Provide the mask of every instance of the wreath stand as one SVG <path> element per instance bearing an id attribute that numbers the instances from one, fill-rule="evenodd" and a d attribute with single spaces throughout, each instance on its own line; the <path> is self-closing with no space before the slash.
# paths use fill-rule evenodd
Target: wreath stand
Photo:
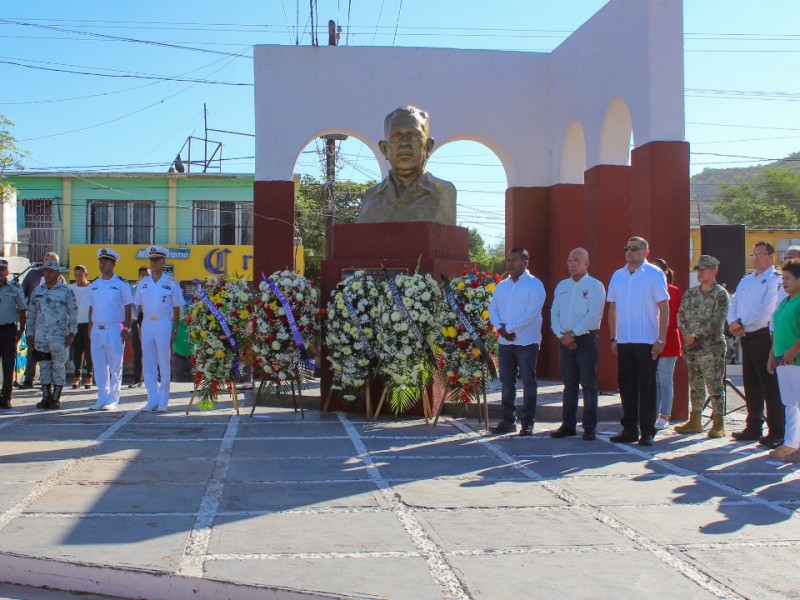
<path id="1" fill-rule="evenodd" d="M 490 430 L 489 420 L 488 401 L 485 383 L 485 378 L 481 376 L 481 385 L 477 400 L 478 422 L 481 422 L 481 403 L 483 406 L 483 419 L 486 431 Z M 433 424 L 435 427 L 437 424 L 446 402 L 446 398 L 443 398 L 438 408 Z"/>
<path id="2" fill-rule="evenodd" d="M 368 381 L 365 386 L 365 413 L 367 418 L 372 418 L 372 407 L 370 385 L 370 381 Z M 321 410 L 321 414 L 325 414 L 327 411 L 335 389 L 331 386 L 329 390 Z M 380 401 L 381 405 L 386 393 L 385 388 Z M 380 403 L 379 408 L 380 410 Z"/>
<path id="3" fill-rule="evenodd" d="M 423 407 L 423 412 L 425 420 L 425 424 L 429 426 L 432 415 L 432 410 L 427 389 L 427 385 L 423 389 L 422 399 Z M 388 391 L 388 387 L 384 387 L 380 400 L 372 417 L 373 420 L 377 420 L 387 395 Z"/>
<path id="4" fill-rule="evenodd" d="M 229 386 L 229 393 L 231 397 L 233 405 L 236 411 L 237 416 L 240 415 L 238 399 L 235 381 L 229 380 L 226 382 Z M 193 390 L 190 400 L 185 413 L 188 416 L 195 398 L 197 389 L 196 386 Z"/>
<path id="5" fill-rule="evenodd" d="M 298 406 L 301 413 L 301 418 L 304 419 L 305 415 L 304 405 L 302 401 L 302 380 L 299 372 L 296 368 L 294 372 L 294 377 L 288 380 L 290 387 L 292 398 L 294 412 L 298 413 Z M 275 385 L 276 390 L 275 394 L 277 399 L 280 395 L 280 386 L 262 379 L 257 391 L 254 395 L 250 416 L 254 415 L 258 402 L 265 387 L 267 388 L 272 385 Z M 298 397 L 300 401 L 298 402 Z"/>

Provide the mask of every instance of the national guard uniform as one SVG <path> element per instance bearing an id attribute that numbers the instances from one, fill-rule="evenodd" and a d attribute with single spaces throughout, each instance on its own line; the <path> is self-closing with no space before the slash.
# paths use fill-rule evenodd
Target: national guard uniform
<path id="1" fill-rule="evenodd" d="M 21 286 L 7 279 L 8 271 L 8 262 L 0 258 L 0 272 L 6 281 L 0 286 L 0 357 L 2 361 L 2 373 L 3 377 L 2 390 L 2 397 L 0 397 L 0 409 L 12 409 L 11 399 L 13 384 L 17 345 L 25 326 L 27 306 Z M 20 325 L 18 330 L 17 325 L 18 320 Z"/>
<path id="2" fill-rule="evenodd" d="M 729 293 L 716 282 L 710 289 L 704 291 L 699 285 L 684 292 L 678 313 L 677 324 L 682 333 L 692 335 L 696 341 L 691 346 L 683 345 L 684 359 L 688 369 L 691 394 L 691 412 L 702 413 L 706 398 L 706 388 L 710 397 L 715 419 L 721 422 L 725 412 L 725 366 L 727 347 L 724 328 L 729 306 Z M 720 262 L 712 256 L 702 255 L 695 269 L 717 269 Z M 681 434 L 680 428 L 675 429 Z"/>
<path id="3" fill-rule="evenodd" d="M 94 363 L 95 379 L 98 390 L 98 400 L 89 410 L 114 410 L 119 402 L 123 367 L 124 337 L 128 335 L 130 326 L 130 307 L 133 301 L 130 285 L 114 273 L 107 279 L 102 275 L 92 282 L 90 288 L 90 301 L 91 351 Z M 107 259 L 116 263 L 120 256 L 115 250 L 108 248 L 101 248 L 97 253 L 98 260 Z"/>
<path id="4" fill-rule="evenodd" d="M 37 355 L 40 367 L 40 377 L 43 393 L 41 402 L 37 404 L 37 408 L 54 409 L 60 408 L 60 398 L 66 379 L 65 365 L 68 346 L 77 331 L 77 302 L 74 294 L 67 284 L 58 282 L 51 288 L 46 283 L 36 288 L 32 294 L 28 313 L 27 326 L 28 339 L 33 338 L 33 350 Z M 46 261 L 43 266 L 44 270 L 60 271 L 60 264 L 54 261 Z"/>
<path id="5" fill-rule="evenodd" d="M 171 370 L 171 339 L 173 331 L 177 329 L 177 318 L 175 309 L 179 309 L 184 303 L 182 292 L 178 283 L 163 272 L 156 282 L 152 274 L 140 281 L 136 288 L 135 303 L 143 315 L 141 330 L 143 377 L 148 396 L 148 400 L 143 410 L 150 411 L 165 412 L 168 406 Z M 166 258 L 168 254 L 167 249 L 157 246 L 151 246 L 149 254 L 150 259 Z"/>

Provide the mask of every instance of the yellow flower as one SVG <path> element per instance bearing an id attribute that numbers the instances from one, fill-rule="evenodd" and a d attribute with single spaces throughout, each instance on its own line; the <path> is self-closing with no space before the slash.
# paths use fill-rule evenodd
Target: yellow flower
<path id="1" fill-rule="evenodd" d="M 477 348 L 473 348 L 471 352 L 474 357 L 480 357 L 481 353 L 480 352 Z"/>
<path id="2" fill-rule="evenodd" d="M 249 311 L 247 309 L 243 309 L 240 313 L 240 317 L 243 319 L 247 319 L 250 315 Z"/>
<path id="3" fill-rule="evenodd" d="M 200 332 L 200 336 L 203 340 L 204 339 L 207 337 L 207 332 L 203 330 L 203 331 Z"/>
<path id="4" fill-rule="evenodd" d="M 483 312 L 482 310 L 481 316 L 483 319 L 487 319 L 489 318 L 489 314 L 488 310 L 484 310 Z"/>
<path id="5" fill-rule="evenodd" d="M 219 350 L 217 350 L 214 355 L 216 359 L 222 359 L 225 357 L 225 353 L 223 351 Z"/>
<path id="6" fill-rule="evenodd" d="M 456 287 L 457 287 L 458 290 L 463 290 L 465 289 L 465 285 L 463 282 L 459 282 Z"/>
<path id="7" fill-rule="evenodd" d="M 495 284 L 493 283 L 489 283 L 488 285 L 487 283 L 486 289 L 491 293 L 493 293 L 495 290 Z"/>
<path id="8" fill-rule="evenodd" d="M 448 329 L 446 326 L 442 326 L 441 329 L 442 335 L 445 337 L 449 337 Z"/>
<path id="9" fill-rule="evenodd" d="M 457 331 L 455 327 L 451 326 L 450 325 L 447 329 L 447 333 L 449 337 L 454 338 L 458 337 L 457 336 Z"/>

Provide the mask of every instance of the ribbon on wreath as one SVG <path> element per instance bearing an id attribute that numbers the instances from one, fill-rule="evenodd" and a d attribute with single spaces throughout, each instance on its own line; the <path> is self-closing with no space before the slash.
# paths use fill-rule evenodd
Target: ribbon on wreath
<path id="1" fill-rule="evenodd" d="M 198 287 L 197 294 L 206 306 L 213 317 L 217 320 L 231 347 L 234 352 L 233 371 L 236 377 L 240 376 L 239 363 L 239 352 L 238 347 L 232 332 L 225 318 L 217 306 L 213 303 L 204 290 L 199 279 L 192 280 Z"/>
<path id="2" fill-rule="evenodd" d="M 459 305 L 457 301 L 450 285 L 450 280 L 442 273 L 441 277 L 444 283 L 443 289 L 445 297 L 460 323 L 472 340 L 475 347 L 479 350 L 481 357 L 487 368 L 492 379 L 496 379 L 498 377 L 495 366 L 482 339 Z"/>
<path id="3" fill-rule="evenodd" d="M 405 306 L 401 297 L 395 281 L 394 275 L 390 274 L 387 268 L 383 266 L 383 271 L 389 286 L 394 301 L 401 315 L 412 331 L 421 345 L 425 348 L 427 357 L 435 369 L 437 363 L 435 356 L 430 346 L 424 336 L 417 323 L 412 319 Z"/>
<path id="4" fill-rule="evenodd" d="M 279 301 L 283 307 L 291 333 L 305 365 L 312 370 L 316 368 L 314 361 L 310 360 L 290 304 L 287 298 L 276 284 L 262 272 L 262 278 Z"/>
<path id="5" fill-rule="evenodd" d="M 340 291 L 343 302 L 350 317 L 351 321 L 355 327 L 360 341 L 362 342 L 371 361 L 375 361 L 377 357 L 376 353 L 369 342 L 367 337 L 363 330 L 362 324 L 351 301 L 342 286 L 339 291 Z"/>

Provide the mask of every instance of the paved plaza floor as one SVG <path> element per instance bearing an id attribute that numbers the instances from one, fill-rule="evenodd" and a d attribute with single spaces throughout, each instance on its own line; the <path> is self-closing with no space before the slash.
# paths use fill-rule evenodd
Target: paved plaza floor
<path id="1" fill-rule="evenodd" d="M 184 414 L 192 385 L 176 384 L 168 414 L 142 413 L 144 391 L 125 389 L 119 411 L 89 412 L 94 393 L 68 390 L 60 412 L 35 411 L 36 391 L 15 391 L 15 411 L 0 414 L 0 583 L 0 597 L 27 599 L 75 597 L 51 588 L 119 598 L 388 598 L 393 600 L 551 598 L 797 598 L 800 592 L 800 474 L 796 466 L 773 462 L 758 445 L 662 432 L 650 448 L 610 443 L 608 436 L 618 431 L 618 396 L 603 396 L 598 440 L 549 438 L 559 419 L 558 385 L 542 385 L 539 418 L 533 438 L 489 435 L 470 417 L 443 417 L 435 428 L 420 419 L 367 419 L 360 413 L 295 413 L 287 402 L 273 402 L 236 416 L 226 396 L 215 411 Z M 738 413 L 727 422 L 729 430 L 740 426 Z"/>

